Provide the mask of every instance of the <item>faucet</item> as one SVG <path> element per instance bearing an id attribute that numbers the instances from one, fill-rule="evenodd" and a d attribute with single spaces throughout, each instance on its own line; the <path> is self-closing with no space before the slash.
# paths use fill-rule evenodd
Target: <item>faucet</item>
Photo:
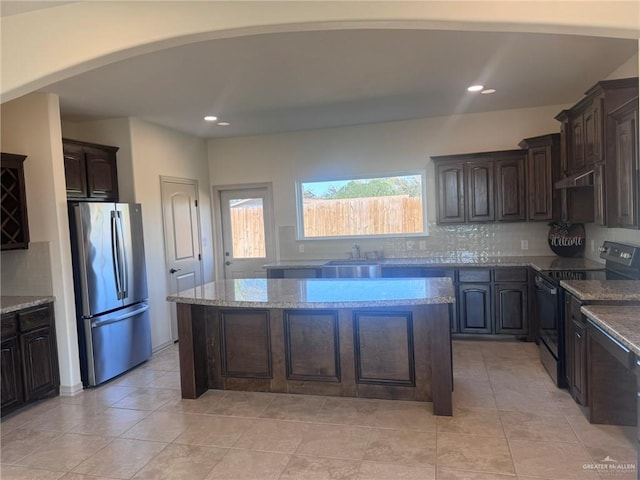
<path id="1" fill-rule="evenodd" d="M 361 258 L 360 249 L 360 247 L 357 243 L 353 243 L 352 248 L 352 253 L 351 251 L 352 258 L 359 259 Z M 355 256 L 354 254 L 355 251 Z"/>

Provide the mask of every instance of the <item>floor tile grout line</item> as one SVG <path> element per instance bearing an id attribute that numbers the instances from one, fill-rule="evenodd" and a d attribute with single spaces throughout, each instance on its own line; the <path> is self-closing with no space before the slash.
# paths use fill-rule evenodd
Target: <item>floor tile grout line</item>
<path id="1" fill-rule="evenodd" d="M 511 445 L 509 441 L 502 417 L 499 412 L 498 408 L 498 404 L 494 387 L 493 383 L 489 374 L 489 370 L 487 364 L 484 352 L 481 353 L 485 369 L 489 378 L 489 383 L 490 387 L 496 407 L 496 411 L 501 425 L 505 441 L 509 454 L 512 468 L 515 475 L 517 476 L 518 474 Z"/>

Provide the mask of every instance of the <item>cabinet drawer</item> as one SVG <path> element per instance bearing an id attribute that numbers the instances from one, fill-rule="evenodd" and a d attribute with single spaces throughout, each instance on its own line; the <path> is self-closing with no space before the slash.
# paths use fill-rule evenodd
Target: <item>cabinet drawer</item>
<path id="1" fill-rule="evenodd" d="M 490 276 L 491 270 L 487 269 L 469 268 L 471 269 L 459 269 L 459 282 L 490 282 Z"/>
<path id="2" fill-rule="evenodd" d="M 12 336 L 16 334 L 17 330 L 17 318 L 15 313 L 8 314 L 2 315 L 1 321 L 0 334 L 1 338 L 4 339 Z"/>
<path id="3" fill-rule="evenodd" d="M 527 283 L 527 269 L 523 267 L 522 268 L 518 267 L 519 268 L 498 268 L 494 269 L 494 282 L 516 282 Z"/>
<path id="4" fill-rule="evenodd" d="M 19 319 L 20 331 L 25 332 L 36 328 L 49 326 L 51 321 L 51 309 L 50 304 L 47 304 L 31 309 L 19 312 Z"/>

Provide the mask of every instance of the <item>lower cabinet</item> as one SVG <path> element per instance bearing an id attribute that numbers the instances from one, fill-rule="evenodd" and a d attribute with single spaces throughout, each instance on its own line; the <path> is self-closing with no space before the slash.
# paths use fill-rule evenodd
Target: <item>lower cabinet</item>
<path id="1" fill-rule="evenodd" d="M 490 284 L 485 284 L 461 283 L 458 288 L 459 315 L 460 333 L 492 333 Z"/>
<path id="2" fill-rule="evenodd" d="M 572 362 L 571 381 L 570 386 L 572 395 L 575 400 L 582 405 L 587 405 L 587 343 L 586 328 L 584 324 L 581 320 L 578 321 L 572 320 L 572 328 L 570 340 L 572 344 Z"/>
<path id="3" fill-rule="evenodd" d="M 459 305 L 459 333 L 492 334 L 529 335 L 529 289 L 527 267 L 506 267 L 490 269 L 479 268 L 471 269 L 459 269 L 457 298 Z"/>
<path id="4" fill-rule="evenodd" d="M 577 403 L 587 407 L 587 338 L 586 325 L 580 311 L 582 304 L 578 299 L 567 293 L 565 297 L 564 305 L 565 315 L 564 321 L 565 329 L 565 360 L 566 382 L 569 392 Z"/>
<path id="5" fill-rule="evenodd" d="M 25 404 L 44 398 L 59 395 L 59 373 L 53 310 L 53 303 L 46 304 L 2 315 L 1 368 L 1 412 L 3 416 Z"/>
<path id="6" fill-rule="evenodd" d="M 2 414 L 20 407 L 24 402 L 22 388 L 22 377 L 18 338 L 14 336 L 1 342 L 1 349 L 0 365 L 2 378 L 1 379 L 1 389 L 0 393 Z"/>
<path id="7" fill-rule="evenodd" d="M 499 334 L 510 334 L 523 335 L 528 333 L 528 284 L 496 283 L 494 287 L 495 332 Z"/>

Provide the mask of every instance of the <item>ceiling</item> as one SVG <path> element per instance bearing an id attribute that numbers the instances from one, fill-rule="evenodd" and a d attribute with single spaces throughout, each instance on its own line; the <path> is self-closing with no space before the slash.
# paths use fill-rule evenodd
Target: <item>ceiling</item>
<path id="1" fill-rule="evenodd" d="M 266 34 L 200 42 L 143 55 L 114 63 L 53 84 L 40 90 L 59 94 L 63 118 L 74 121 L 128 116 L 137 117 L 180 131 L 206 138 L 259 134 L 391 121 L 456 114 L 575 103 L 590 86 L 608 75 L 638 52 L 638 40 L 564 35 L 514 33 L 379 29 L 375 30 L 343 30 Z M 477 82 L 497 91 L 493 94 L 468 93 L 465 88 Z M 215 115 L 231 125 L 223 126 L 202 121 L 205 115 Z"/>

